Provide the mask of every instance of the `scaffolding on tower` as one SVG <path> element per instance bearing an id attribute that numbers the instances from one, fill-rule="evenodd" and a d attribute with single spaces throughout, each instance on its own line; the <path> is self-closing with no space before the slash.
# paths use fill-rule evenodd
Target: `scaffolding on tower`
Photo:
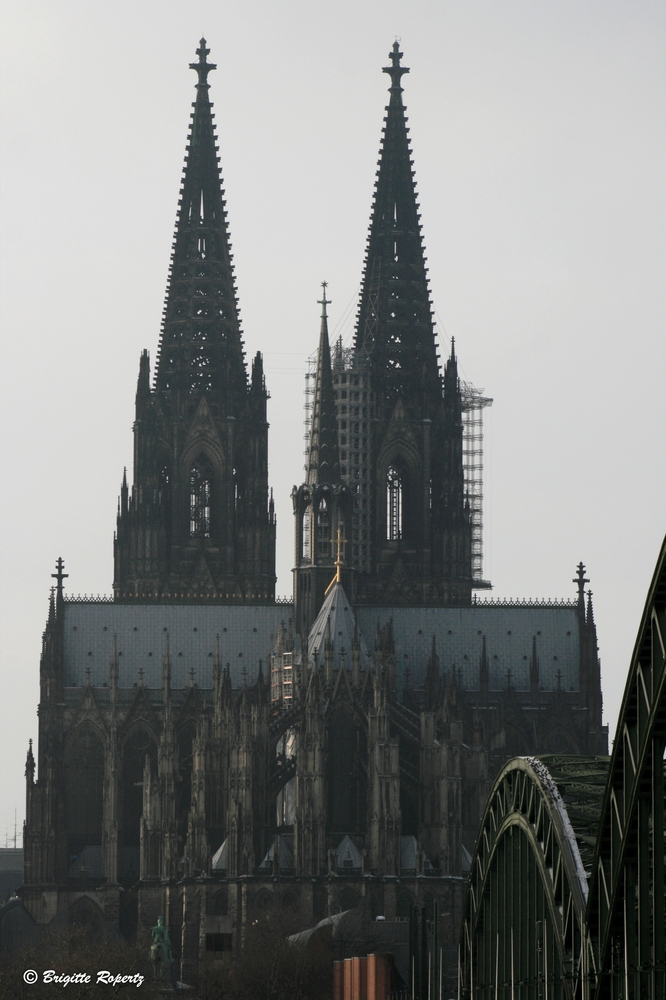
<path id="1" fill-rule="evenodd" d="M 483 441 L 483 412 L 485 408 L 492 405 L 492 398 L 484 396 L 484 390 L 475 388 L 471 383 L 460 381 L 462 409 L 463 433 L 463 464 L 466 498 L 469 504 L 472 522 L 472 568 L 473 588 L 478 589 L 491 589 L 491 583 L 483 579 L 483 474 L 484 470 Z"/>

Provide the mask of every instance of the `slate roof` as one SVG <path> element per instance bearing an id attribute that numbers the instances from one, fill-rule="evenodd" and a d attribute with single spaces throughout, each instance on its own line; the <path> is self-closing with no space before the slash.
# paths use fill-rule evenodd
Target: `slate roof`
<path id="1" fill-rule="evenodd" d="M 343 870 L 347 868 L 360 870 L 362 866 L 362 860 L 361 853 L 348 835 L 346 835 L 340 842 L 336 850 L 337 866 L 338 870 Z M 351 864 L 345 864 L 345 862 L 351 862 Z"/>
<path id="2" fill-rule="evenodd" d="M 281 834 L 277 836 L 279 855 L 279 863 L 280 869 L 290 869 L 294 867 L 294 836 L 291 832 L 286 834 Z M 273 842 L 269 848 L 260 866 L 260 870 L 268 868 L 272 868 L 274 855 L 275 842 Z"/>
<path id="3" fill-rule="evenodd" d="M 0 872 L 23 872 L 23 848 L 5 848 L 0 850 Z"/>
<path id="4" fill-rule="evenodd" d="M 423 685 L 434 634 L 441 673 L 454 667 L 461 672 L 463 689 L 479 690 L 479 666 L 483 636 L 486 636 L 490 690 L 504 690 L 507 685 L 507 670 L 511 668 L 511 685 L 517 690 L 529 690 L 529 662 L 535 635 L 540 669 L 540 684 L 546 691 L 557 688 L 557 671 L 561 670 L 561 685 L 564 691 L 579 691 L 580 645 L 578 616 L 575 606 L 488 605 L 460 608 L 406 607 L 386 608 L 356 607 L 359 626 L 367 637 L 374 637 L 378 621 L 382 628 L 392 618 L 399 677 L 409 667 L 411 687 Z"/>
<path id="5" fill-rule="evenodd" d="M 213 856 L 212 861 L 212 870 L 227 870 L 228 850 L 228 838 L 226 838 Z"/>
<path id="6" fill-rule="evenodd" d="M 464 608 L 403 607 L 387 608 L 359 607 L 353 609 L 341 584 L 333 585 L 309 635 L 308 652 L 323 666 L 327 621 L 330 613 L 335 665 L 344 646 L 346 667 L 350 667 L 355 618 L 358 622 L 362 667 L 372 660 L 371 650 L 378 622 L 383 628 L 392 617 L 399 677 L 409 668 L 411 686 L 422 686 L 434 634 L 441 673 L 457 668 L 465 689 L 478 690 L 482 640 L 486 637 L 490 691 L 506 689 L 507 670 L 511 670 L 511 685 L 518 691 L 529 690 L 529 667 L 533 636 L 536 640 L 541 686 L 547 691 L 556 689 L 558 669 L 563 691 L 579 690 L 580 644 L 578 615 L 574 605 L 475 605 Z M 293 604 L 251 606 L 225 605 L 124 605 L 107 602 L 70 602 L 65 603 L 64 639 L 66 688 L 83 686 L 89 666 L 92 686 L 108 685 L 113 636 L 117 636 L 120 688 L 131 688 L 138 680 L 141 667 L 147 688 L 162 687 L 162 659 L 167 633 L 169 637 L 173 689 L 189 687 L 193 668 L 196 685 L 211 689 L 216 637 L 219 633 L 222 665 L 229 663 L 232 686 L 240 687 L 245 666 L 249 685 L 256 680 L 260 658 L 265 664 L 274 647 L 280 624 L 293 617 Z"/>
<path id="7" fill-rule="evenodd" d="M 354 610 L 341 583 L 335 583 L 327 595 L 309 634 L 308 643 L 308 654 L 310 661 L 314 660 L 316 651 L 316 661 L 319 666 L 323 666 L 329 618 L 331 639 L 334 651 L 334 665 L 339 666 L 340 651 L 344 649 L 346 667 L 351 668 L 351 654 L 356 622 Z M 361 667 L 365 669 L 370 660 L 367 644 L 361 630 L 359 630 L 360 661 Z"/>
<path id="8" fill-rule="evenodd" d="M 293 615 L 293 604 L 251 606 L 161 605 L 124 605 L 105 602 L 66 602 L 64 630 L 65 687 L 81 687 L 86 681 L 86 668 L 91 667 L 90 681 L 93 686 L 108 684 L 114 633 L 117 637 L 120 688 L 132 687 L 138 680 L 138 670 L 143 667 L 145 686 L 159 689 L 162 685 L 162 661 L 167 633 L 169 639 L 173 688 L 184 688 L 190 685 L 190 670 L 194 668 L 196 684 L 203 688 L 211 688 L 217 633 L 220 637 L 221 664 L 229 663 L 232 686 L 239 687 L 242 683 L 242 670 L 246 667 L 248 684 L 254 683 L 258 673 L 259 659 L 263 661 L 266 679 L 266 662 L 273 648 L 281 622 L 287 623 Z"/>

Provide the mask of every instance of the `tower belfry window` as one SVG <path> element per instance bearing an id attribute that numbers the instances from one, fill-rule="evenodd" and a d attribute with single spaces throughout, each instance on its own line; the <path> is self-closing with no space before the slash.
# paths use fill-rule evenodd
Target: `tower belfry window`
<path id="1" fill-rule="evenodd" d="M 190 476 L 190 537 L 211 538 L 211 514 L 213 483 L 213 472 L 211 463 L 202 455 L 192 465 Z"/>
<path id="2" fill-rule="evenodd" d="M 389 466 L 387 471 L 386 486 L 387 493 L 386 497 L 387 517 L 387 540 L 392 541 L 398 541 L 402 536 L 403 500 L 403 483 L 401 473 L 393 466 Z"/>
<path id="3" fill-rule="evenodd" d="M 303 559 L 310 560 L 311 556 L 310 545 L 311 523 L 311 512 L 308 508 L 304 513 L 302 521 L 302 550 L 301 555 Z"/>
<path id="4" fill-rule="evenodd" d="M 322 498 L 317 511 L 317 554 L 320 559 L 330 559 L 331 552 L 330 545 L 331 531 L 329 510 L 326 500 Z"/>

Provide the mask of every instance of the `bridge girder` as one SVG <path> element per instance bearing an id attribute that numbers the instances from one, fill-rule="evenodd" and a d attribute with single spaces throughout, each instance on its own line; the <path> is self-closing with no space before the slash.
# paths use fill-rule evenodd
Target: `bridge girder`
<path id="1" fill-rule="evenodd" d="M 587 916 L 589 963 L 593 996 L 616 1000 L 655 1000 L 666 997 L 666 964 L 664 858 L 665 844 L 664 819 L 664 751 L 666 743 L 666 539 L 662 547 L 648 594 L 633 654 L 618 723 L 594 859 Z"/>
<path id="2" fill-rule="evenodd" d="M 587 898 L 587 882 L 576 839 L 557 788 L 545 765 L 536 758 L 515 758 L 503 768 L 493 786 L 482 822 L 471 867 L 467 906 L 462 928 L 460 948 L 460 997 L 493 1000 L 500 997 L 567 998 L 581 997 L 585 956 L 584 916 Z"/>

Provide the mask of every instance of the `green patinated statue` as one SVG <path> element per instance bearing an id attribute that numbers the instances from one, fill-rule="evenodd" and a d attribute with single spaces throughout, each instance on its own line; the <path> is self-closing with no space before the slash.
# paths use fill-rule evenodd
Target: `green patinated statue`
<path id="1" fill-rule="evenodd" d="M 165 964 L 170 971 L 173 958 L 173 954 L 167 928 L 164 925 L 164 920 L 163 916 L 158 916 L 157 925 L 152 929 L 151 936 L 152 942 L 150 950 L 150 959 L 152 963 L 155 978 L 163 979 Z"/>

